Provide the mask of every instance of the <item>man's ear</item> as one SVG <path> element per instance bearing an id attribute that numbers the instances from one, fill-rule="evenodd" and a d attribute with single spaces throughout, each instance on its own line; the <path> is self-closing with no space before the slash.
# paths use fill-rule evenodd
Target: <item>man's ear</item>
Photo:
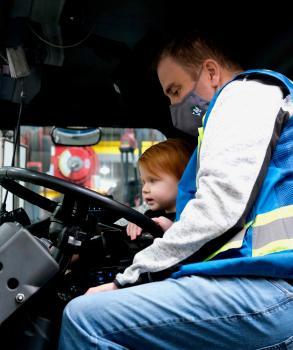
<path id="1" fill-rule="evenodd" d="M 221 75 L 221 71 L 220 66 L 217 61 L 216 61 L 212 59 L 206 59 L 203 63 L 203 67 L 208 75 L 208 78 L 212 87 L 215 89 L 217 89 L 220 85 Z"/>

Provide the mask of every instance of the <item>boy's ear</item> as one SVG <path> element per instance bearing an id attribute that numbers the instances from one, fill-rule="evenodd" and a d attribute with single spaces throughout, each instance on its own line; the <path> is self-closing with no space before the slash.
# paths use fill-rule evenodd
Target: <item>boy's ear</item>
<path id="1" fill-rule="evenodd" d="M 203 62 L 203 66 L 206 71 L 208 75 L 208 78 L 212 87 L 216 89 L 220 86 L 220 81 L 221 75 L 220 77 L 221 71 L 218 62 L 212 59 L 207 59 Z"/>

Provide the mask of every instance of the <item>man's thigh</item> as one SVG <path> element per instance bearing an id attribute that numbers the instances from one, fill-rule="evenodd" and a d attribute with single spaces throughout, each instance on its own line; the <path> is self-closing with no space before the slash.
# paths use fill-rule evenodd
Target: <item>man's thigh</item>
<path id="1" fill-rule="evenodd" d="M 285 281 L 274 281 L 257 278 L 221 278 L 190 276 L 177 279 L 170 279 L 110 292 L 104 292 L 80 297 L 73 301 L 69 307 L 75 321 L 93 337 L 110 341 L 130 349 L 217 349 L 256 349 L 279 343 L 293 335 L 293 287 Z"/>

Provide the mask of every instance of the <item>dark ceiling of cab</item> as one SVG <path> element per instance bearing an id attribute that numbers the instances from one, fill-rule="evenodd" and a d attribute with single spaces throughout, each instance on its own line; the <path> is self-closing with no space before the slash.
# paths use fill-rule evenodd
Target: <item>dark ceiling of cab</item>
<path id="1" fill-rule="evenodd" d="M 293 23 L 289 15 L 290 11 L 276 8 L 250 6 L 248 2 L 238 2 L 237 8 L 223 2 L 214 2 L 151 0 L 15 0 L 3 0 L 0 4 L 0 68 L 4 66 L 6 48 L 20 46 L 24 49 L 31 72 L 29 76 L 23 79 L 11 79 L 0 70 L 0 102 L 1 128 L 11 127 L 15 125 L 19 107 L 19 93 L 23 85 L 25 95 L 22 119 L 22 124 L 43 125 L 74 125 L 140 127 L 151 127 L 160 129 L 170 135 L 172 131 L 167 100 L 163 95 L 155 73 L 151 68 L 151 63 L 158 49 L 163 33 L 174 32 L 183 27 L 208 30 L 227 40 L 230 44 L 230 49 L 246 68 L 266 68 L 278 70 L 293 78 Z"/>

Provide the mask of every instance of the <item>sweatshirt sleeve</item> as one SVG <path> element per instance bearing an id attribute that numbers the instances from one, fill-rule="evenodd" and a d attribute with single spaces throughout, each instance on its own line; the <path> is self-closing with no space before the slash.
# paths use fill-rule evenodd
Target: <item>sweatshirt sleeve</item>
<path id="1" fill-rule="evenodd" d="M 284 105 L 282 92 L 279 87 L 249 80 L 250 81 L 235 81 L 227 85 L 220 94 L 209 117 L 200 153 L 200 165 L 197 176 L 197 192 L 195 198 L 189 201 L 181 214 L 180 219 L 167 230 L 162 238 L 155 239 L 153 244 L 136 254 L 132 264 L 123 272 L 116 275 L 116 285 L 123 286 L 137 283 L 142 274 L 162 271 L 174 266 L 189 257 L 200 249 L 206 243 L 218 237 L 233 227 L 243 215 L 250 201 L 254 186 L 261 173 L 274 131 L 277 116 Z"/>

